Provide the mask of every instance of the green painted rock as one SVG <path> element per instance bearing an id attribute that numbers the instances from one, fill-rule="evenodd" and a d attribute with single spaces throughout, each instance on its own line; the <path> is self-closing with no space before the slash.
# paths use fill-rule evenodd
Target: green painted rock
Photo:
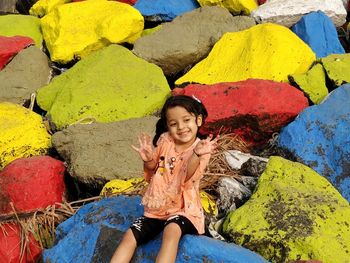
<path id="1" fill-rule="evenodd" d="M 321 59 L 321 61 L 325 69 L 328 76 L 333 83 L 337 86 L 341 86 L 342 84 L 349 83 L 350 81 L 350 53 L 345 53 L 347 54 L 333 54 Z"/>
<path id="2" fill-rule="evenodd" d="M 327 180 L 308 167 L 299 163 L 289 161 L 280 157 L 271 157 L 264 172 L 259 179 L 256 191 L 244 205 L 235 211 L 230 213 L 225 220 L 223 228 L 225 234 L 232 241 L 260 254 L 268 260 L 278 263 L 299 260 L 317 259 L 325 263 L 343 263 L 350 262 L 350 205 Z"/>
<path id="3" fill-rule="evenodd" d="M 100 122 L 111 122 L 150 115 L 161 108 L 166 98 L 170 93 L 170 89 L 166 79 L 162 71 L 159 67 L 133 55 L 129 50 L 121 46 L 115 45 L 110 46 L 95 52 L 77 63 L 66 72 L 58 76 L 48 85 L 38 90 L 37 99 L 38 105 L 46 111 L 51 120 L 56 126 L 59 129 L 85 118 L 92 118 Z"/>
<path id="4" fill-rule="evenodd" d="M 296 83 L 299 87 L 308 97 L 315 104 L 319 104 L 328 94 L 328 90 L 326 85 L 325 72 L 322 65 L 318 63 L 310 69 L 307 73 L 303 74 L 294 74 L 290 76 L 290 81 Z"/>
<path id="5" fill-rule="evenodd" d="M 32 38 L 37 46 L 41 49 L 43 38 L 42 39 L 40 19 L 36 17 L 32 16 L 24 15 L 4 15 L 0 17 L 0 35 L 3 36 L 9 36 L 9 37 L 18 35 L 22 36 L 26 36 Z"/>

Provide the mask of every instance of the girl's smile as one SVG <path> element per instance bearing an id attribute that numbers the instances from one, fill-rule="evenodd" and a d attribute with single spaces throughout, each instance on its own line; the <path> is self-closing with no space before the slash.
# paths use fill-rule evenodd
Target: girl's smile
<path id="1" fill-rule="evenodd" d="M 202 123 L 202 117 L 200 114 L 197 118 L 194 114 L 189 113 L 186 109 L 180 106 L 174 106 L 176 107 L 169 108 L 166 113 L 167 125 L 170 136 L 174 139 L 175 144 L 181 148 L 178 150 L 183 150 L 192 145 L 196 139 L 198 130 Z"/>

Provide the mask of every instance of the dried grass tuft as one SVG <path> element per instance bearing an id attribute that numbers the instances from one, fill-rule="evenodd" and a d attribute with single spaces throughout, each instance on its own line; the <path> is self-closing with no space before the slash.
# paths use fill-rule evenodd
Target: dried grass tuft
<path id="1" fill-rule="evenodd" d="M 222 177 L 233 177 L 240 180 L 240 174 L 236 171 L 231 169 L 225 158 L 225 152 L 231 150 L 238 150 L 242 152 L 249 153 L 249 145 L 241 139 L 240 135 L 232 134 L 223 134 L 218 141 L 218 145 L 217 152 L 214 154 L 212 156 L 200 184 L 200 189 L 210 193 L 216 192 L 215 190 L 218 180 Z M 215 198 L 215 196 L 211 196 Z"/>
<path id="2" fill-rule="evenodd" d="M 20 248 L 20 263 L 26 254 L 30 253 L 29 248 L 29 236 L 32 234 L 34 238 L 42 249 L 52 247 L 55 240 L 55 232 L 57 225 L 70 217 L 85 203 L 101 199 L 100 196 L 68 203 L 67 202 L 61 203 L 57 203 L 44 209 L 39 209 L 33 212 L 17 213 L 13 205 L 11 204 L 13 211 L 11 214 L 4 215 L 0 215 L 0 231 L 3 231 L 3 235 L 8 235 L 4 227 L 5 224 L 13 224 L 18 226 L 20 230 L 20 242 L 18 245 Z"/>

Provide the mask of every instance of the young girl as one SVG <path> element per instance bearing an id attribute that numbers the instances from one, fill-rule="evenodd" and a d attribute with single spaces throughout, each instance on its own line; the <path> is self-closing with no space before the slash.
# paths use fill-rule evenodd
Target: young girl
<path id="1" fill-rule="evenodd" d="M 131 146 L 137 151 L 144 162 L 144 176 L 149 185 L 142 201 L 144 208 L 144 215 L 136 220 L 127 231 L 112 258 L 110 262 L 117 263 L 130 262 L 136 247 L 154 238 L 163 230 L 162 244 L 156 259 L 156 263 L 175 262 L 180 238 L 185 234 L 204 234 L 204 217 L 199 192 L 199 182 L 209 161 L 211 153 L 216 149 L 218 137 L 212 139 L 212 134 L 206 139 L 199 139 L 199 127 L 204 124 L 207 112 L 203 104 L 189 96 L 180 95 L 171 97 L 165 103 L 161 112 L 161 117 L 157 124 L 156 133 L 152 143 L 156 142 L 156 149 L 153 149 L 150 136 L 145 134 L 139 136 L 139 147 Z"/>

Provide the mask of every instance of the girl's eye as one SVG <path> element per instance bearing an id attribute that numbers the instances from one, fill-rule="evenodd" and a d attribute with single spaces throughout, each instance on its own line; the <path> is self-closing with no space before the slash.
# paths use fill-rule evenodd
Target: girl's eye
<path id="1" fill-rule="evenodd" d="M 176 126 L 176 123 L 170 123 L 169 126 L 172 127 Z"/>
<path id="2" fill-rule="evenodd" d="M 188 122 L 190 121 L 190 119 L 186 119 L 183 121 Z"/>

